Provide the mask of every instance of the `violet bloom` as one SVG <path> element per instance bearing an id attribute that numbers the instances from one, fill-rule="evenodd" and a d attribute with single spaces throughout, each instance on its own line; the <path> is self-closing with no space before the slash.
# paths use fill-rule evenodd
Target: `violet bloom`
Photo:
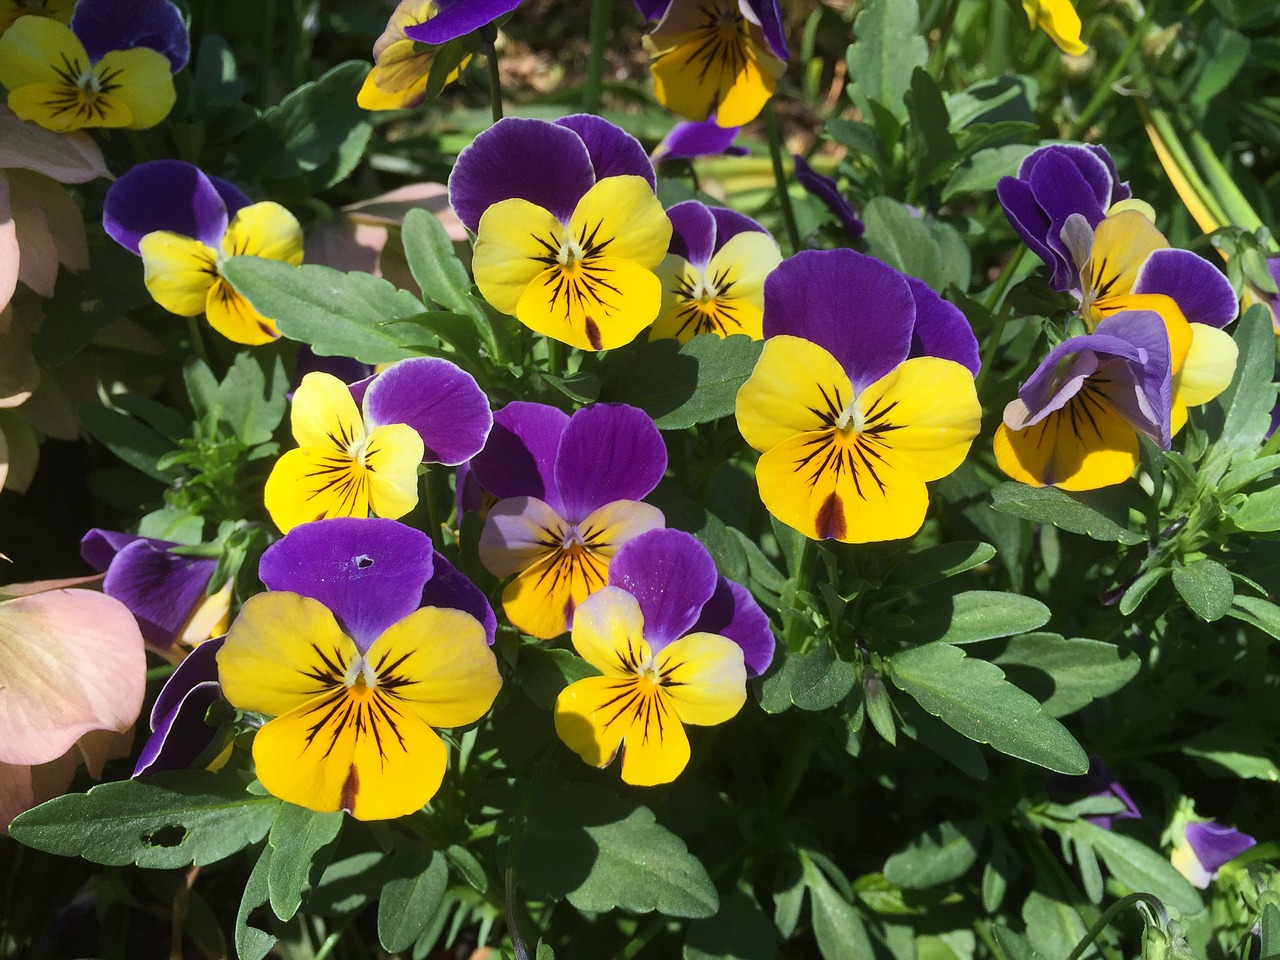
<path id="1" fill-rule="evenodd" d="M 721 337 L 742 333 L 754 339 L 762 339 L 763 288 L 766 277 L 783 259 L 775 239 L 754 220 L 734 211 L 691 200 L 674 205 L 667 212 L 674 229 L 668 253 L 657 273 L 663 285 L 663 309 L 650 331 L 650 339 L 675 338 L 683 344 L 699 333 L 713 333 Z"/>
<path id="2" fill-rule="evenodd" d="M 1106 764 L 1097 757 L 1091 757 L 1089 771 L 1083 776 L 1053 776 L 1053 782 L 1065 792 L 1077 797 L 1117 799 L 1124 807 L 1114 813 L 1085 816 L 1084 820 L 1103 829 L 1112 830 L 1115 820 L 1143 818 L 1141 812 L 1120 782 L 1114 779 Z"/>
<path id="3" fill-rule="evenodd" d="M 435 13 L 420 24 L 405 27 L 404 33 L 410 39 L 434 45 L 442 44 L 480 29 L 516 9 L 523 0 L 435 0 Z"/>
<path id="4" fill-rule="evenodd" d="M 81 557 L 96 570 L 106 572 L 102 592 L 124 604 L 136 618 L 146 642 L 165 650 L 178 640 L 196 644 L 207 639 L 225 620 L 229 610 L 230 586 L 210 597 L 207 590 L 219 562 L 213 557 L 188 555 L 175 552 L 176 543 L 94 528 L 85 533 L 80 545 Z"/>
<path id="5" fill-rule="evenodd" d="M 269 590 L 290 592 L 319 601 L 332 612 L 346 633 L 365 647 L 387 627 L 424 606 L 460 610 L 481 623 L 487 643 L 493 644 L 497 621 L 485 595 L 438 552 L 426 534 L 390 520 L 341 518 L 317 521 L 297 527 L 263 554 L 258 574 Z M 140 757 L 134 776 L 187 767 L 207 750 L 217 733 L 204 722 L 210 704 L 221 697 L 215 658 L 223 643 L 222 637 L 198 646 L 177 668 L 160 693 L 150 718 L 153 732 Z"/>
<path id="6" fill-rule="evenodd" d="M 1102 146 L 1077 144 L 1055 144 L 1036 149 L 1022 161 L 1017 177 L 1003 177 L 997 185 L 997 196 L 1011 225 L 1026 244 L 1052 271 L 1051 287 L 1064 292 L 1076 286 L 1078 265 L 1061 235 L 1068 218 L 1075 213 L 1082 216 L 1090 228 L 1097 228 L 1114 204 L 1132 196 L 1128 185 L 1120 181 L 1114 162 Z"/>
<path id="7" fill-rule="evenodd" d="M 487 445 L 471 462 L 472 472 L 483 488 L 499 499 L 489 511 L 479 544 L 480 559 L 495 577 L 513 577 L 503 592 L 503 607 L 511 623 L 528 635 L 548 640 L 570 628 L 576 606 L 606 583 L 610 560 L 622 545 L 645 532 L 664 526 L 664 517 L 657 508 L 639 501 L 659 483 L 667 465 L 666 445 L 652 420 L 641 410 L 622 404 L 597 404 L 569 415 L 551 406 L 516 401 L 497 412 Z"/>
<path id="8" fill-rule="evenodd" d="M 721 127 L 713 119 L 701 122 L 685 121 L 677 123 L 656 147 L 651 155 L 652 162 L 655 166 L 665 160 L 689 160 L 704 156 L 722 155 L 741 156 L 746 155 L 750 152 L 744 147 L 732 145 L 742 127 Z"/>
<path id="9" fill-rule="evenodd" d="M 1160 316 L 1151 310 L 1133 310 L 1116 313 L 1101 322 L 1094 333 L 1068 339 L 1050 352 L 1005 410 L 994 441 L 998 465 L 1013 479 L 1036 486 L 1055 486 L 1067 490 L 1088 490 L 1121 483 L 1131 475 L 1139 460 L 1138 432 L 1147 436 L 1165 450 L 1170 447 L 1173 382 L 1168 334 Z"/>
<path id="10" fill-rule="evenodd" d="M 820 200 L 835 217 L 852 238 L 860 238 L 865 233 L 865 227 L 853 207 L 839 189 L 835 179 L 816 173 L 801 155 L 793 155 L 795 174 L 796 179 L 809 194 Z"/>
<path id="11" fill-rule="evenodd" d="M 159 52 L 169 60 L 171 72 L 175 74 L 187 64 L 190 52 L 190 43 L 182 13 L 170 0 L 78 0 L 69 26 L 83 45 L 90 59 L 96 62 L 110 52 L 146 48 Z"/>
<path id="12" fill-rule="evenodd" d="M 1171 859 L 1173 864 L 1192 885 L 1205 890 L 1223 865 L 1257 844 L 1256 839 L 1233 828 L 1210 821 L 1194 821 L 1186 823 L 1181 836 L 1175 843 Z"/>

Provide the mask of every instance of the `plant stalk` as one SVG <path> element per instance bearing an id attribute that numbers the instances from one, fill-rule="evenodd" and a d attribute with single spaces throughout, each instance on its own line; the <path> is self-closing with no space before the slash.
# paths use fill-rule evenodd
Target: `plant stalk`
<path id="1" fill-rule="evenodd" d="M 792 254 L 801 250 L 801 240 L 787 187 L 787 180 L 782 155 L 782 143 L 780 129 L 771 99 L 765 106 L 762 112 L 768 139 L 775 182 L 775 189 L 780 205 L 786 233 Z"/>
<path id="2" fill-rule="evenodd" d="M 611 17 L 613 0 L 592 0 L 590 17 L 589 38 L 590 48 L 583 94 L 583 112 L 598 114 L 602 103 L 603 80 L 608 41 L 611 33 Z"/>

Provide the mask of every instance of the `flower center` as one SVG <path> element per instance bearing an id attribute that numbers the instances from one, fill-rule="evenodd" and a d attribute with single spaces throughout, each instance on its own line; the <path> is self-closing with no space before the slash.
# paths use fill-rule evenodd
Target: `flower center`
<path id="1" fill-rule="evenodd" d="M 854 395 L 841 411 L 834 422 L 834 426 L 843 434 L 852 433 L 856 435 L 862 433 L 865 428 L 865 419 L 858 407 L 856 394 Z"/>
<path id="2" fill-rule="evenodd" d="M 657 666 L 655 657 L 651 656 L 636 666 L 636 681 L 638 690 L 643 694 L 648 695 L 661 688 L 664 684 L 664 679 Z"/>
<path id="3" fill-rule="evenodd" d="M 562 243 L 557 255 L 557 261 L 566 272 L 575 271 L 578 263 L 584 259 L 587 255 L 582 246 L 572 237 L 568 237 Z"/>
<path id="4" fill-rule="evenodd" d="M 354 694 L 358 696 L 367 695 L 378 686 L 378 676 L 372 665 L 367 662 L 364 657 L 358 656 L 348 665 L 343 678 L 344 685 Z"/>

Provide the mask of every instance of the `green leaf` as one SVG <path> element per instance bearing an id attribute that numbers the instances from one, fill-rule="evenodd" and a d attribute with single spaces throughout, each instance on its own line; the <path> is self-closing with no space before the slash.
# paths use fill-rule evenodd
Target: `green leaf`
<path id="1" fill-rule="evenodd" d="M 377 926 L 379 941 L 384 949 L 391 953 L 406 951 L 416 942 L 442 905 L 448 882 L 448 869 L 445 859 L 440 853 L 413 847 L 407 847 L 397 851 L 390 864 L 391 877 L 384 885 L 378 901 Z"/>
<path id="2" fill-rule="evenodd" d="M 1252 460 L 1269 427 L 1271 411 L 1276 402 L 1276 391 L 1272 382 L 1275 366 L 1275 336 L 1267 307 L 1257 304 L 1247 311 L 1238 322 L 1234 337 L 1238 350 L 1237 367 L 1231 385 L 1216 399 L 1216 407 L 1223 412 L 1223 426 L 1215 446 L 1232 454 L 1239 460 Z"/>
<path id="3" fill-rule="evenodd" d="M 428 210 L 414 209 L 406 212 L 401 232 L 401 238 L 409 268 L 425 297 L 444 309 L 482 319 L 484 313 L 470 296 L 471 279 L 455 252 L 453 244 L 440 220 Z"/>
<path id="4" fill-rule="evenodd" d="M 824 960 L 873 960 L 875 954 L 862 921 L 853 905 L 835 889 L 823 874 L 807 857 L 803 857 L 805 882 L 810 892 L 811 914 L 815 938 Z"/>
<path id="5" fill-rule="evenodd" d="M 1177 561 L 1172 568 L 1172 581 L 1176 590 L 1190 609 L 1205 621 L 1212 622 L 1224 617 L 1230 609 L 1234 598 L 1234 588 L 1231 574 L 1223 564 L 1211 559 L 1201 559 L 1185 565 Z"/>
<path id="6" fill-rule="evenodd" d="M 1047 523 L 1069 532 L 1083 534 L 1100 541 L 1111 541 L 1131 545 L 1145 542 L 1147 538 L 1122 526 L 1093 507 L 1053 487 L 1037 488 L 1011 481 L 1003 483 L 992 491 L 992 505 L 996 510 L 1039 523 Z"/>
<path id="7" fill-rule="evenodd" d="M 274 319 L 284 337 L 310 344 L 321 356 L 345 356 L 370 364 L 390 362 L 421 354 L 403 345 L 403 338 L 386 329 L 388 323 L 409 318 L 424 312 L 422 304 L 411 294 L 398 290 L 387 281 L 362 272 L 346 274 L 320 265 L 293 266 L 282 262 L 253 257 L 232 257 L 223 264 L 223 275 L 265 316 Z"/>
<path id="8" fill-rule="evenodd" d="M 1264 895 L 1265 901 L 1262 907 L 1259 925 L 1261 936 L 1261 945 L 1260 956 L 1268 960 L 1280 955 L 1280 904 L 1275 903 L 1276 897 L 1275 893 L 1268 896 Z"/>
<path id="9" fill-rule="evenodd" d="M 925 548 L 913 553 L 896 565 L 885 575 L 884 583 L 909 588 L 922 586 L 955 576 L 989 561 L 996 555 L 996 549 L 989 544 L 978 541 L 958 541 Z"/>
<path id="10" fill-rule="evenodd" d="M 79 419 L 91 435 L 127 464 L 154 479 L 168 484 L 177 474 L 172 468 L 163 470 L 157 466 L 158 460 L 174 450 L 174 443 L 140 421 L 113 409 L 96 405 L 81 405 L 78 409 Z"/>
<path id="11" fill-rule="evenodd" d="M 1017 594 L 992 591 L 966 591 L 934 601 L 916 621 L 912 636 L 921 640 L 937 640 L 951 644 L 965 644 L 1027 632 L 1044 625 L 1050 618 L 1050 610 L 1037 600 Z"/>
<path id="12" fill-rule="evenodd" d="M 986 832 L 980 820 L 967 820 L 956 822 L 947 821 L 929 828 L 909 842 L 906 847 L 888 858 L 885 863 L 883 873 L 890 882 L 904 889 L 917 890 L 952 882 L 967 873 L 977 860 L 978 851 Z"/>
<path id="13" fill-rule="evenodd" d="M 557 390 L 575 402 L 583 404 L 593 403 L 598 398 L 601 388 L 601 384 L 598 378 L 594 374 L 584 371 L 579 371 L 567 377 L 561 377 L 544 373 L 540 374 L 541 378 Z"/>
<path id="14" fill-rule="evenodd" d="M 84 794 L 70 794 L 55 798 L 20 815 L 11 826 L 11 836 L 30 847 L 65 856 L 79 856 L 96 863 L 114 866 L 134 864 L 140 867 L 166 869 L 214 863 L 265 837 L 280 803 L 275 797 L 246 794 L 240 782 L 203 773 L 184 772 L 157 775 L 146 779 L 102 783 Z"/>
<path id="15" fill-rule="evenodd" d="M 1151 590 L 1170 573 L 1169 567 L 1159 566 L 1146 571 L 1133 580 L 1125 590 L 1118 605 L 1118 609 L 1126 617 L 1138 608 Z"/>
<path id="16" fill-rule="evenodd" d="M 967 775 L 977 780 L 985 780 L 990 773 L 982 748 L 933 716 L 927 713 L 911 700 L 905 699 L 894 705 L 900 719 L 902 732 L 939 756 Z M 892 730 L 893 717 L 891 713 L 874 722 L 878 733 L 886 726 Z M 879 701 L 887 708 L 888 704 L 883 684 L 877 684 L 880 691 Z"/>
<path id="17" fill-rule="evenodd" d="M 813 711 L 826 709 L 842 701 L 852 688 L 857 678 L 857 668 L 854 664 L 838 659 L 830 643 L 822 643 L 802 658 L 792 678 L 791 693 L 792 702 L 801 709 Z"/>
<path id="18" fill-rule="evenodd" d="M 533 702 L 544 709 L 551 710 L 560 692 L 571 683 L 592 676 L 599 675 L 599 671 L 570 650 L 540 646 L 527 646 L 521 649 L 516 672 L 516 681 Z"/>
<path id="19" fill-rule="evenodd" d="M 1274 638 L 1280 639 L 1280 607 L 1260 598 L 1247 595 L 1236 595 L 1228 612 L 1232 617 L 1262 630 Z"/>
<path id="20" fill-rule="evenodd" d="M 1117 832 L 1101 828 L 1081 819 L 1072 824 L 1072 834 L 1092 846 L 1114 877 L 1133 891 L 1151 893 L 1186 916 L 1198 912 L 1204 907 L 1200 893 L 1173 867 L 1169 859 L 1141 842 Z"/>
<path id="21" fill-rule="evenodd" d="M 555 960 L 555 954 L 553 949 L 547 944 L 540 941 L 537 946 L 534 960 Z"/>
<path id="22" fill-rule="evenodd" d="M 289 803 L 282 803 L 271 826 L 268 843 L 272 851 L 268 876 L 269 899 L 272 910 L 281 921 L 289 921 L 301 906 L 303 888 L 308 884 L 313 868 L 313 862 L 321 851 L 335 841 L 342 828 L 345 815 L 341 812 L 318 812 Z"/>
<path id="23" fill-rule="evenodd" d="M 762 343 L 740 334 L 722 339 L 714 334 L 699 334 L 682 346 L 676 340 L 639 341 L 607 353 L 597 372 L 602 382 L 600 397 L 602 401 L 627 403 L 645 410 L 661 430 L 676 430 L 733 415 L 738 390 L 751 374 L 762 350 Z"/>
<path id="24" fill-rule="evenodd" d="M 1229 519 L 1241 530 L 1251 532 L 1273 532 L 1280 531 L 1280 486 L 1273 486 L 1250 494 Z"/>
<path id="25" fill-rule="evenodd" d="M 763 710 L 770 714 L 782 713 L 793 705 L 791 693 L 795 678 L 804 658 L 797 654 L 786 651 L 779 646 L 776 650 L 773 660 L 768 670 L 759 678 L 752 682 L 756 685 L 758 702 Z"/>
<path id="26" fill-rule="evenodd" d="M 881 196 L 872 198 L 864 207 L 862 217 L 866 227 L 865 237 L 871 254 L 891 266 L 923 281 L 935 290 L 945 286 L 939 266 L 943 254 L 928 225 L 920 218 L 913 215 L 900 203 L 892 198 Z M 914 5 L 914 0 L 907 0 L 902 6 Z"/>
<path id="27" fill-rule="evenodd" d="M 753 897 L 745 891 L 736 889 L 721 895 L 721 907 L 714 916 L 696 921 L 689 925 L 683 948 L 683 960 L 773 960 L 777 955 L 777 937 L 773 924 Z"/>
<path id="28" fill-rule="evenodd" d="M 1035 148 L 1022 144 L 1011 144 L 977 151 L 955 169 L 942 189 L 941 199 L 944 203 L 961 194 L 993 192 L 1001 176 L 1015 175 L 1022 161 Z"/>
<path id="29" fill-rule="evenodd" d="M 926 63 L 928 52 L 926 42 L 919 32 L 919 9 L 917 0 L 868 0 L 853 25 L 855 39 L 846 56 L 850 79 L 849 94 L 865 116 L 871 115 L 870 100 L 874 100 L 900 122 L 908 118 L 903 96 L 910 87 L 913 71 Z"/>
<path id="30" fill-rule="evenodd" d="M 898 653 L 891 660 L 893 684 L 915 699 L 925 710 L 976 742 L 987 743 L 998 751 L 1061 773 L 1080 775 L 1088 770 L 1088 762 L 1084 750 L 1060 722 L 1045 715 L 1036 699 L 1006 680 L 1001 668 L 985 661 L 968 658 L 961 648 L 938 642 Z"/>
<path id="31" fill-rule="evenodd" d="M 1244 35 L 1224 25 L 1221 20 L 1214 19 L 1209 22 L 1200 43 L 1200 61 L 1203 66 L 1190 93 L 1189 102 L 1198 113 L 1204 111 L 1210 101 L 1226 89 L 1245 64 L 1250 50 L 1250 40 Z"/>
<path id="32" fill-rule="evenodd" d="M 1073 713 L 1099 698 L 1110 695 L 1125 686 L 1139 671 L 1142 661 L 1131 652 L 1121 650 L 1112 643 L 1080 638 L 1069 639 L 1053 633 L 1034 633 L 1011 638 L 994 662 L 1005 670 L 1009 679 L 1042 701 L 1042 710 L 1046 715 L 1057 718 Z"/>
<path id="33" fill-rule="evenodd" d="M 923 68 L 917 66 L 911 75 L 909 90 L 904 95 L 911 121 L 910 128 L 915 147 L 913 155 L 916 165 L 914 183 L 917 194 L 925 189 L 959 158 L 956 143 L 949 130 L 949 119 L 945 103 L 935 81 Z"/>
<path id="34" fill-rule="evenodd" d="M 277 942 L 276 937 L 248 924 L 248 918 L 253 910 L 267 903 L 269 895 L 269 883 L 268 878 L 272 854 L 272 847 L 266 846 L 262 850 L 246 883 L 237 912 L 234 933 L 237 957 L 241 960 L 263 960 Z"/>
<path id="35" fill-rule="evenodd" d="M 1274 783 L 1280 782 L 1280 767 L 1274 757 L 1267 755 L 1267 739 L 1251 735 L 1247 729 L 1231 726 L 1222 726 L 1196 735 L 1182 747 L 1182 752 L 1196 760 L 1210 775 L 1246 779 L 1257 779 Z"/>
<path id="36" fill-rule="evenodd" d="M 269 379 L 256 355 L 244 352 L 238 354 L 221 383 L 216 380 L 207 365 L 199 360 L 190 361 L 184 369 L 184 380 L 197 418 L 209 416 L 224 424 L 249 447 L 268 442 L 284 416 L 289 385 L 282 361 L 278 355 L 273 360 Z"/>
<path id="37" fill-rule="evenodd" d="M 460 845 L 452 844 L 445 851 L 445 856 L 462 878 L 474 889 L 480 893 L 484 893 L 488 890 L 489 880 L 483 866 L 475 855 Z"/>
<path id="38" fill-rule="evenodd" d="M 537 793 L 530 805 L 527 827 L 520 843 L 517 871 L 526 892 L 535 897 L 564 897 L 581 911 L 601 912 L 619 908 L 636 912 L 658 911 L 673 917 L 710 917 L 718 911 L 719 899 L 707 871 L 679 837 L 657 823 L 652 811 L 596 785 L 581 783 L 563 783 Z"/>

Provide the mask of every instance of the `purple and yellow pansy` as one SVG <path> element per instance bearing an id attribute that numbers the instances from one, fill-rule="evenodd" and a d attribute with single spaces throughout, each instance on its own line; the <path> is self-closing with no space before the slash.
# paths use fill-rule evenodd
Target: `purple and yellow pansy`
<path id="1" fill-rule="evenodd" d="M 633 539 L 619 549 L 608 571 L 608 584 L 583 601 L 573 620 L 572 643 L 579 654 L 602 674 L 571 683 L 557 697 L 554 723 L 559 737 L 588 764 L 603 768 L 622 752 L 621 777 L 627 784 L 652 785 L 673 781 L 688 763 L 691 748 L 683 725 L 716 725 L 731 719 L 746 702 L 746 680 L 767 670 L 775 644 L 766 616 L 746 590 L 718 575 L 710 555 L 691 535 L 675 530 L 654 530 Z"/>
<path id="2" fill-rule="evenodd" d="M 384 31 L 375 43 L 373 50 L 374 65 L 357 96 L 358 106 L 373 111 L 413 108 L 423 103 L 431 69 L 440 41 L 423 45 L 423 41 L 410 35 L 410 31 L 439 17 L 449 4 L 438 0 L 401 0 L 393 12 Z M 468 61 L 468 56 L 447 76 L 446 83 L 454 81 Z M 502 4 L 512 7 L 516 4 Z"/>
<path id="3" fill-rule="evenodd" d="M 511 623 L 526 634 L 543 639 L 555 638 L 570 628 L 576 607 L 607 582 L 610 560 L 624 543 L 665 523 L 659 509 L 639 501 L 654 489 L 667 467 L 665 442 L 651 419 L 643 411 L 622 404 L 598 404 L 569 415 L 551 406 L 517 401 L 505 406 L 494 415 L 494 428 L 483 451 L 471 461 L 471 473 L 483 489 L 499 499 L 489 510 L 479 543 L 480 559 L 494 576 L 512 578 L 503 591 L 503 607 Z"/>
<path id="4" fill-rule="evenodd" d="M 320 812 L 344 810 L 361 820 L 394 818 L 414 812 L 436 794 L 448 766 L 448 749 L 434 729 L 470 725 L 487 713 L 503 682 L 480 619 L 450 605 L 422 606 L 423 592 L 435 572 L 431 538 L 391 520 L 333 519 L 298 527 L 264 553 L 259 572 L 269 591 L 250 598 L 241 609 L 216 657 L 222 693 L 233 706 L 272 717 L 255 735 L 252 748 L 257 776 L 265 788 L 277 797 Z"/>
<path id="5" fill-rule="evenodd" d="M 607 121 L 588 115 L 574 115 L 554 122 L 509 118 L 497 122 L 460 153 L 449 181 L 450 202 L 461 221 L 476 235 L 473 265 L 476 284 L 488 302 L 536 332 L 584 350 L 612 349 L 630 342 L 657 317 L 662 299 L 661 283 L 654 272 L 665 256 L 671 236 L 671 224 L 655 194 L 653 169 L 639 141 Z"/>
<path id="6" fill-rule="evenodd" d="M 701 333 L 713 333 L 721 337 L 742 333 L 757 340 L 762 338 L 763 285 L 767 276 L 783 259 L 775 239 L 753 219 L 726 208 L 711 207 L 693 199 L 671 207 L 667 212 L 673 228 L 670 249 L 657 272 L 663 286 L 662 311 L 650 330 L 650 339 L 674 338 L 683 343 Z"/>
<path id="7" fill-rule="evenodd" d="M 185 66 L 189 53 L 189 42 L 181 12 L 168 0 L 79 0 L 68 26 L 63 16 L 70 4 L 37 5 L 36 16 L 26 16 L 12 9 L 0 11 L 0 82 L 8 91 L 8 105 L 18 117 L 59 133 L 93 127 L 148 129 L 167 117 L 177 98 L 171 75 Z"/>
<path id="8" fill-rule="evenodd" d="M 330 374 L 309 372 L 294 394 L 291 411 L 291 431 L 299 446 L 280 457 L 267 480 L 264 496 L 267 509 L 277 526 L 285 532 L 310 521 L 327 518 L 375 516 L 397 520 L 418 504 L 418 466 L 425 462 L 455 466 L 473 457 L 484 445 L 493 422 L 487 399 L 472 376 L 446 360 L 426 357 L 403 360 L 372 377 L 349 386 Z"/>
<path id="9" fill-rule="evenodd" d="M 961 465 L 978 430 L 981 413 L 973 381 L 979 364 L 976 340 L 964 315 L 922 283 L 853 250 L 805 251 L 784 261 L 765 281 L 764 349 L 754 371 L 737 395 L 737 422 L 744 439 L 761 453 L 755 475 L 764 506 L 778 519 L 811 538 L 863 542 L 909 537 L 922 526 L 928 502 L 926 482 L 943 478 Z"/>
<path id="10" fill-rule="evenodd" d="M 205 315 L 210 325 L 228 340 L 256 346 L 280 337 L 273 321 L 264 317 L 221 276 L 221 265 L 229 256 L 252 255 L 299 265 L 303 257 L 303 234 L 297 219 L 282 206 L 271 201 L 252 203 L 237 187 L 181 160 L 155 160 L 135 166 L 113 184 L 104 202 L 103 221 L 107 234 L 143 260 L 146 287 L 160 307 L 179 316 Z"/>

